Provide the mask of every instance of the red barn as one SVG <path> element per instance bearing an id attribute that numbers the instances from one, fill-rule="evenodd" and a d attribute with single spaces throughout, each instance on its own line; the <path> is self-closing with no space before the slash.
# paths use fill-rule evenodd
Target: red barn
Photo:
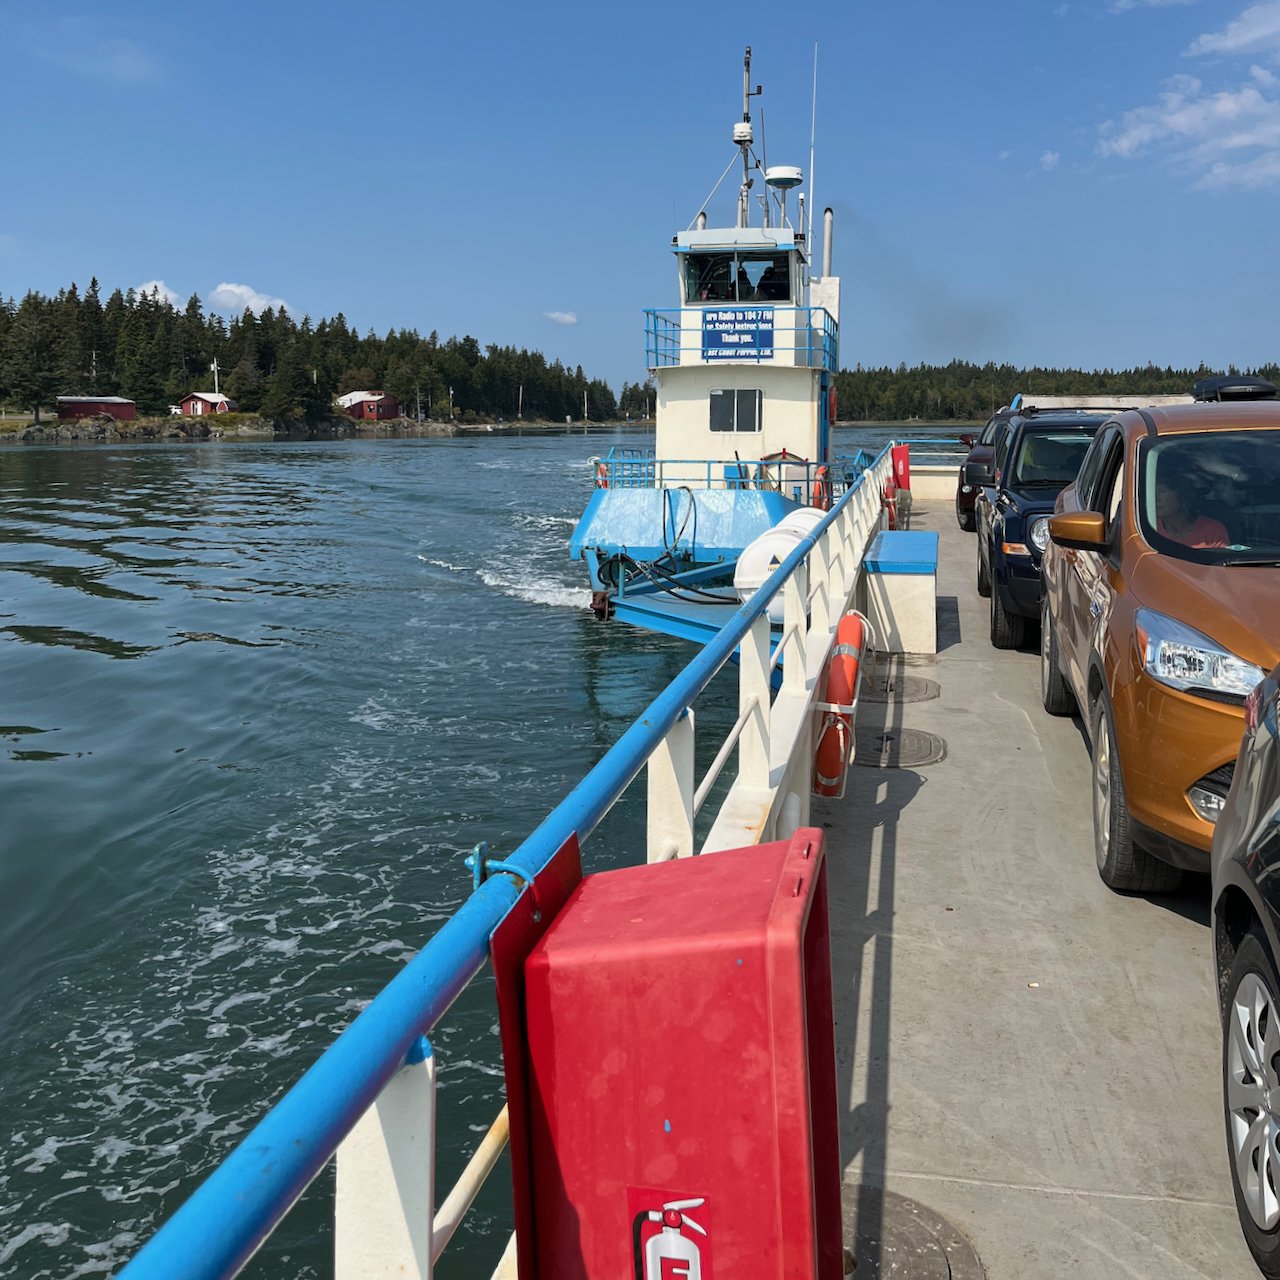
<path id="1" fill-rule="evenodd" d="M 133 400 L 112 396 L 58 396 L 56 402 L 58 420 L 71 420 L 97 416 L 105 414 L 118 421 L 131 421 L 137 418 L 136 404 Z"/>
<path id="2" fill-rule="evenodd" d="M 347 414 L 355 419 L 373 421 L 394 419 L 400 416 L 400 408 L 395 398 L 381 391 L 354 391 L 338 397 L 338 403 Z"/>
<path id="3" fill-rule="evenodd" d="M 224 395 L 211 393 L 191 392 L 181 400 L 181 411 L 184 416 L 202 416 L 210 414 L 234 411 L 238 408 L 236 403 Z"/>

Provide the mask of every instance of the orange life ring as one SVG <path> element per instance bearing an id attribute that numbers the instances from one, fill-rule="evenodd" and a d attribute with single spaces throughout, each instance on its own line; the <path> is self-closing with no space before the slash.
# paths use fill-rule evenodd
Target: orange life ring
<path id="1" fill-rule="evenodd" d="M 894 530 L 897 526 L 897 510 L 896 487 L 892 481 L 886 481 L 882 490 L 882 507 L 887 513 L 887 529 Z"/>
<path id="2" fill-rule="evenodd" d="M 817 468 L 814 477 L 812 497 L 812 506 L 825 511 L 830 509 L 832 500 L 832 487 L 829 466 L 823 465 Z"/>
<path id="3" fill-rule="evenodd" d="M 860 615 L 849 613 L 841 619 L 837 629 L 836 644 L 826 671 L 823 701 L 829 705 L 823 712 L 815 749 L 812 793 L 819 796 L 839 798 L 843 795 L 847 770 L 851 754 L 853 723 L 852 709 L 856 701 L 859 667 L 864 641 L 864 622 Z M 848 710 L 832 710 L 833 706 Z"/>

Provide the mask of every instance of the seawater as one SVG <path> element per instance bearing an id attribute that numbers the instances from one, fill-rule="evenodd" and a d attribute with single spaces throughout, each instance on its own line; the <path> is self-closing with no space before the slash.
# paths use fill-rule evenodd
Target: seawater
<path id="1" fill-rule="evenodd" d="M 592 487 L 588 458 L 615 443 L 646 447 L 652 436 L 626 431 L 420 440 L 6 449 L 0 453 L 0 1254 L 0 1277 L 80 1277 L 112 1274 L 467 896 L 471 882 L 461 860 L 478 840 L 511 851 L 693 655 L 687 643 L 597 623 L 588 610 L 583 566 L 567 561 L 566 541 Z M 481 976 L 433 1033 L 440 1067 L 438 1179 L 442 1195 L 503 1102 L 492 983 Z M 319 1278 L 331 1274 L 331 1171 L 321 1176 L 245 1275 Z M 510 1227 L 509 1172 L 499 1168 L 446 1255 L 441 1276 L 488 1277 Z M 584 852 L 589 870 L 643 857 L 643 785 L 616 807 Z M 735 681 L 726 673 L 699 705 L 699 755 L 707 761 L 734 717 Z M 875 432 L 848 436 L 841 445 L 877 443 Z"/>

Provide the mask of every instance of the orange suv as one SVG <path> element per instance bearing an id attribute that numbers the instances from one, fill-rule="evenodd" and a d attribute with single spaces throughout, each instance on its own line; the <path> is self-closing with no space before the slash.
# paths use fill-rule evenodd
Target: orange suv
<path id="1" fill-rule="evenodd" d="M 1243 699 L 1280 659 L 1280 401 L 1244 400 L 1125 411 L 1099 428 L 1074 483 L 1059 496 L 1044 560 L 1041 611 L 1041 682 L 1044 707 L 1056 715 L 1080 708 L 1092 743 L 1092 799 L 1097 863 L 1102 880 L 1118 891 L 1161 891 L 1174 888 L 1184 868 L 1207 873 L 1214 826 L 1230 784 L 1244 724 Z M 1213 392 L 1241 391 L 1240 380 L 1218 379 Z"/>

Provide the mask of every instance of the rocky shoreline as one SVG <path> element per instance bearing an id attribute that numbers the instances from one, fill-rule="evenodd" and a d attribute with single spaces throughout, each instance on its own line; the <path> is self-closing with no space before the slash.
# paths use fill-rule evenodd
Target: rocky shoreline
<path id="1" fill-rule="evenodd" d="M 564 423 L 529 421 L 466 424 L 442 422 L 419 422 L 405 417 L 379 422 L 358 421 L 341 414 L 314 421 L 299 419 L 269 419 L 250 414 L 222 414 L 203 418 L 154 417 L 119 423 L 105 416 L 66 422 L 51 421 L 8 428 L 0 423 L 0 444 L 183 442 L 270 440 L 313 440 L 346 438 L 447 437 L 478 434 L 567 430 Z"/>

